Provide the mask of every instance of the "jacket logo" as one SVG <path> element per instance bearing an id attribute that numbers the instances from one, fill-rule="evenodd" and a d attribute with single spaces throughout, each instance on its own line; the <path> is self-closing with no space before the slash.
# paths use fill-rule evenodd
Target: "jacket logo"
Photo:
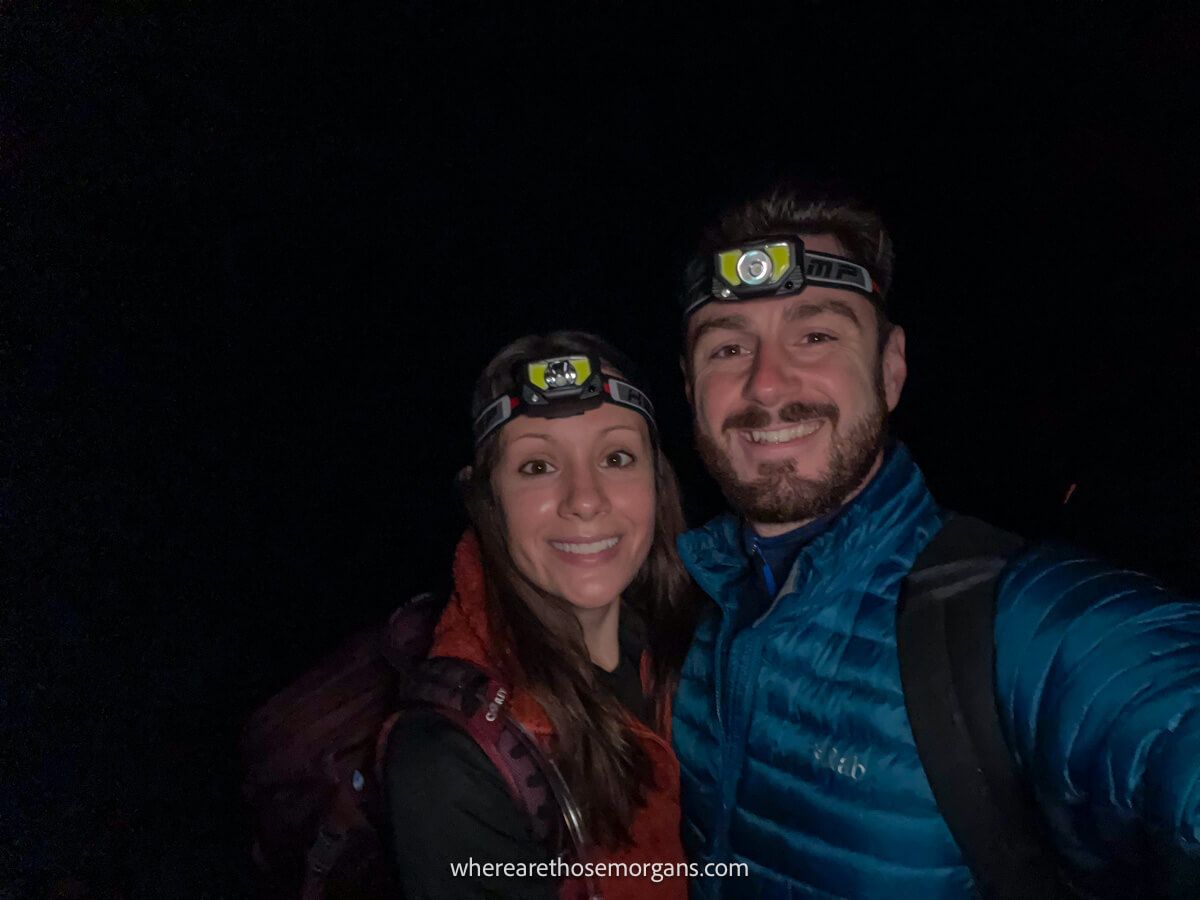
<path id="1" fill-rule="evenodd" d="M 825 768 L 856 781 L 860 780 L 867 774 L 867 765 L 869 754 L 852 754 L 844 751 L 833 745 L 831 738 L 813 744 L 812 753 L 815 764 L 820 768 Z"/>

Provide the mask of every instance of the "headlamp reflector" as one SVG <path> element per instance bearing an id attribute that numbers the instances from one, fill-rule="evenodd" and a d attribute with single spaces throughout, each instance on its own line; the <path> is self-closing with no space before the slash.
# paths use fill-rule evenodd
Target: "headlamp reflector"
<path id="1" fill-rule="evenodd" d="M 586 384 L 592 373 L 592 368 L 587 356 L 578 355 L 537 361 L 528 364 L 526 373 L 529 383 L 541 391 L 552 391 L 572 388 Z"/>
<path id="2" fill-rule="evenodd" d="M 773 260 L 763 250 L 751 250 L 742 254 L 737 263 L 737 272 L 742 281 L 749 286 L 758 286 L 770 281 L 774 268 Z"/>

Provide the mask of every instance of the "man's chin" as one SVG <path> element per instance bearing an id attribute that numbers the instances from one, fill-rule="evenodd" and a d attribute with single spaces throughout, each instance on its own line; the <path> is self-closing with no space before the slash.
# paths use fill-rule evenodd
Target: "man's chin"
<path id="1" fill-rule="evenodd" d="M 865 419 L 840 440 L 833 440 L 811 448 L 812 453 L 799 456 L 793 452 L 784 458 L 772 460 L 756 453 L 747 453 L 745 447 L 732 448 L 725 442 L 718 444 L 697 428 L 695 434 L 698 451 L 731 506 L 750 521 L 777 524 L 807 521 L 835 510 L 862 486 L 882 447 L 886 418 Z"/>
<path id="2" fill-rule="evenodd" d="M 737 478 L 745 489 L 765 481 L 776 482 L 783 480 L 800 484 L 816 485 L 829 479 L 829 467 L 827 461 L 817 465 L 809 460 L 798 460 L 793 457 L 777 460 L 743 461 L 735 470 Z"/>
<path id="3" fill-rule="evenodd" d="M 846 492 L 841 490 L 827 478 L 805 478 L 785 468 L 778 468 L 774 472 L 764 473 L 752 481 L 739 481 L 736 486 L 726 484 L 727 499 L 751 521 L 767 524 L 782 524 L 812 519 L 838 508 L 844 500 Z"/>

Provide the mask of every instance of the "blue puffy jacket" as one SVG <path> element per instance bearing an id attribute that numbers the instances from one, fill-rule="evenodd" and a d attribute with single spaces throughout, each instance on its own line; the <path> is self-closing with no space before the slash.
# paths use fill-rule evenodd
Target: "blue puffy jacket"
<path id="1" fill-rule="evenodd" d="M 766 603 L 742 545 L 739 520 L 727 515 L 679 539 L 684 563 L 719 609 L 702 620 L 684 667 L 674 710 L 674 740 L 681 763 L 685 847 L 694 862 L 747 863 L 749 878 L 696 878 L 693 896 L 740 898 L 844 897 L 933 898 L 972 896 L 974 882 L 936 805 L 915 748 L 903 700 L 895 640 L 896 604 L 902 581 L 944 519 L 905 447 L 896 444 L 875 477 L 824 533 L 805 547 L 774 602 Z M 1062 852 L 1083 869 L 1100 869 L 1138 850 L 1148 838 L 1200 861 L 1200 605 L 1172 598 L 1144 576 L 1117 571 L 1064 550 L 1034 547 L 1009 564 L 998 585 L 996 624 L 997 700 L 1006 737 Z"/>

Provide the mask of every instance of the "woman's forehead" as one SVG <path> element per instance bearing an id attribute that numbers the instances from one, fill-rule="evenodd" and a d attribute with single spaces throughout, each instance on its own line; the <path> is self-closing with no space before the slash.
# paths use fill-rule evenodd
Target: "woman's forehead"
<path id="1" fill-rule="evenodd" d="M 633 410 L 606 402 L 593 409 L 578 414 L 556 418 L 548 418 L 520 415 L 505 424 L 500 433 L 503 450 L 516 442 L 531 443 L 535 440 L 566 444 L 589 444 L 609 437 L 636 436 L 643 441 L 648 440 L 648 431 L 644 418 Z"/>

